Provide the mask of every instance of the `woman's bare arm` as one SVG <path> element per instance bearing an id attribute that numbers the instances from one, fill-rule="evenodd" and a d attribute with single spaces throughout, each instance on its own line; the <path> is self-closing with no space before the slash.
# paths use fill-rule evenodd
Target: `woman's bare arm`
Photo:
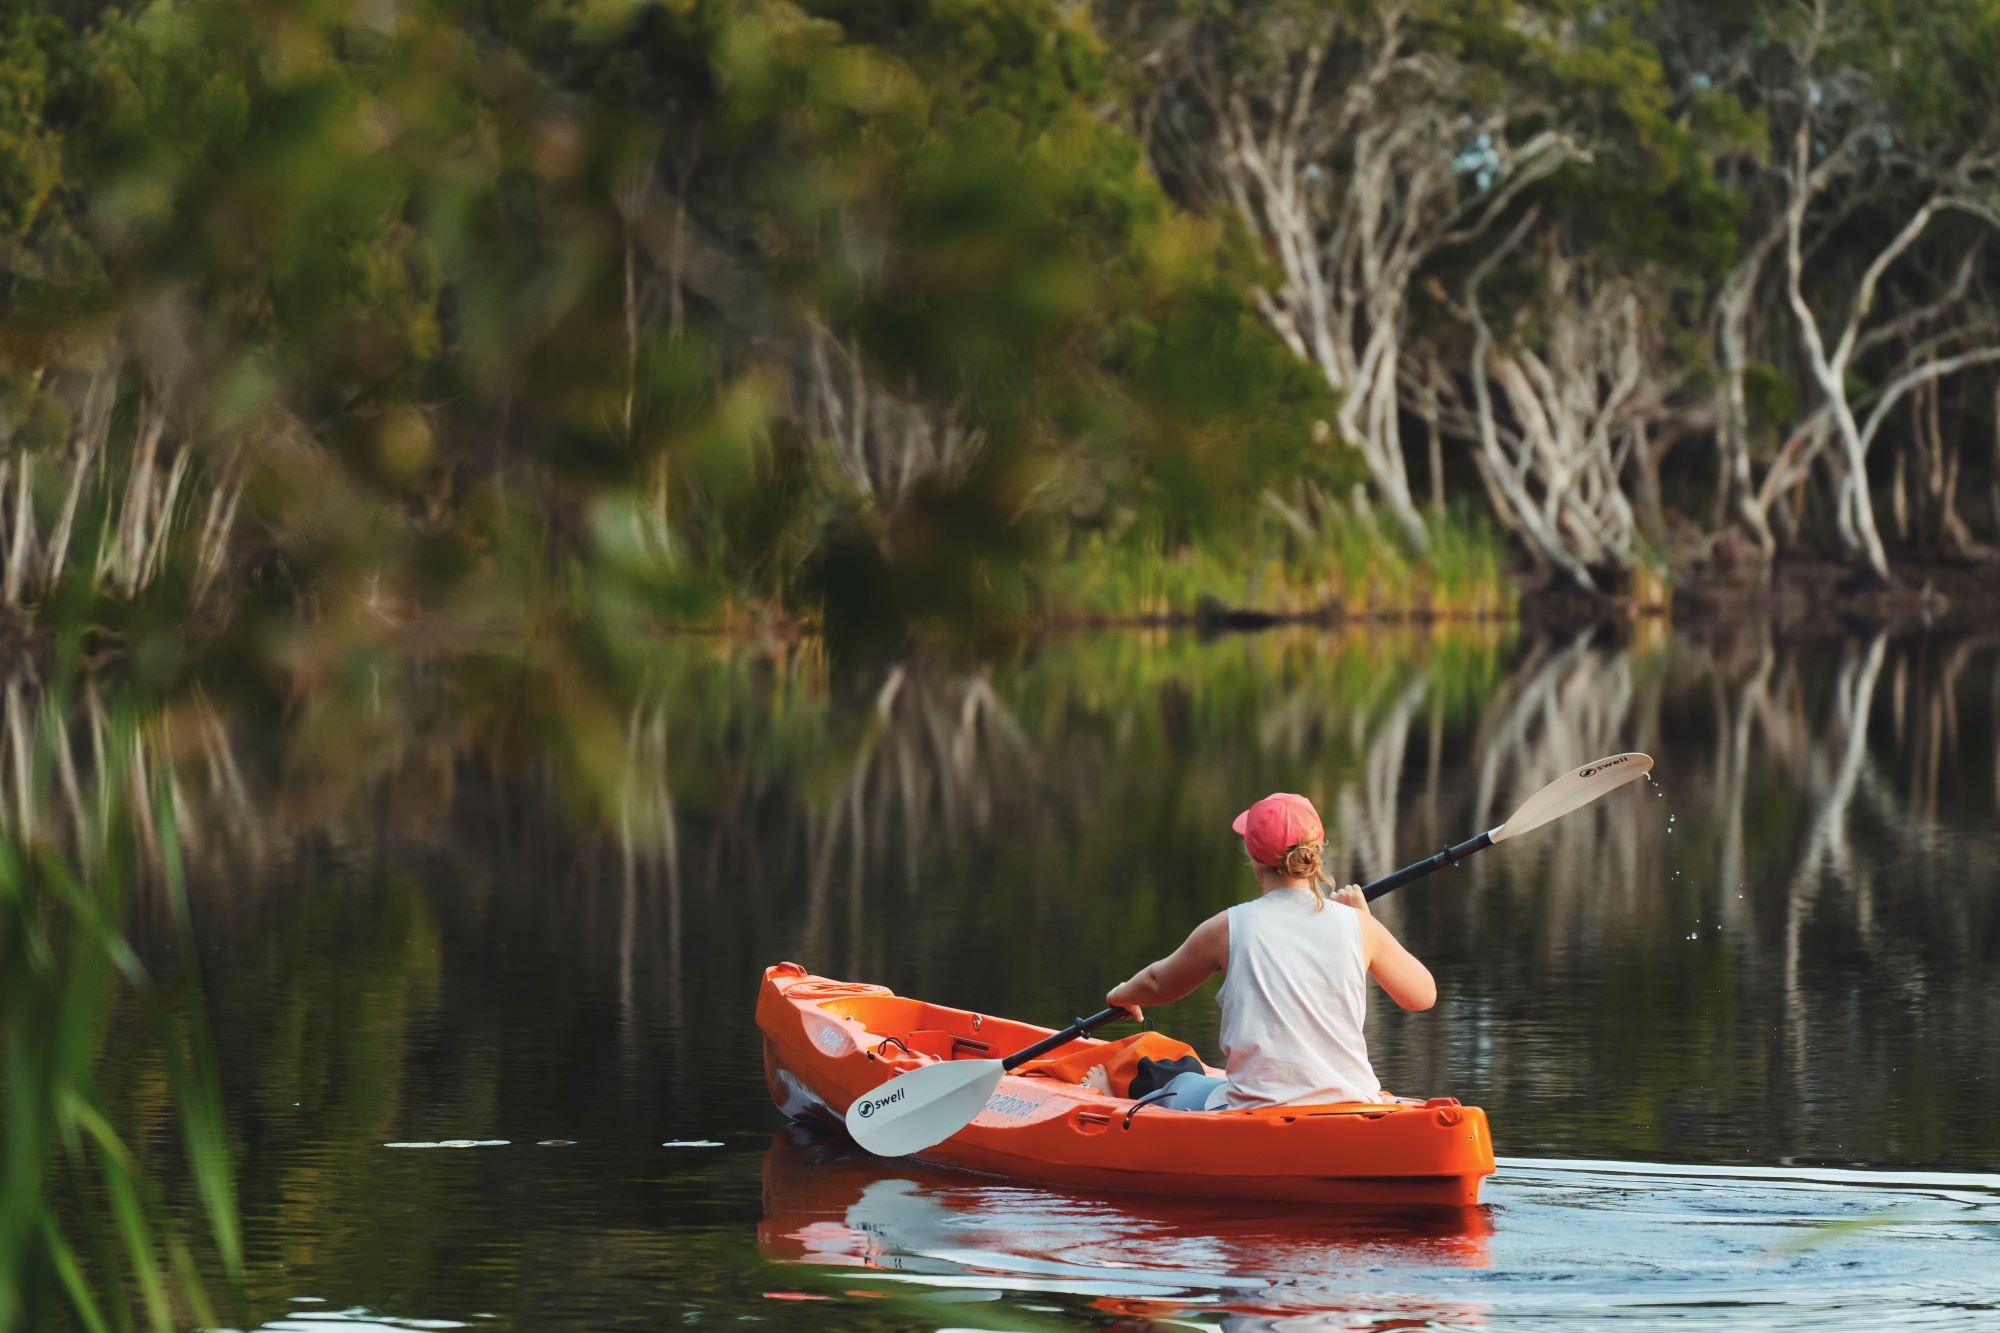
<path id="1" fill-rule="evenodd" d="M 1430 1009 L 1436 1003 L 1437 991 L 1434 979 L 1425 965 L 1417 959 L 1373 916 L 1358 886 L 1349 884 L 1335 895 L 1335 902 L 1357 910 L 1362 916 L 1364 950 L 1370 974 L 1395 1003 L 1405 1010 L 1418 1011 Z"/>
<path id="2" fill-rule="evenodd" d="M 1170 1003 L 1189 995 L 1228 963 L 1228 936 L 1227 912 L 1220 913 L 1201 923 L 1174 953 L 1147 966 L 1126 982 L 1107 993 L 1107 1005 L 1125 1008 L 1135 1020 L 1142 1019 L 1144 1005 Z"/>

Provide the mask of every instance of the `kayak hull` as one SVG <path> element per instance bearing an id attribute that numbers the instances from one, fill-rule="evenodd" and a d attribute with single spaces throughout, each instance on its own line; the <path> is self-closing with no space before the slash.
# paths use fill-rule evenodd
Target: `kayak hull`
<path id="1" fill-rule="evenodd" d="M 1031 1065 L 1008 1076 L 970 1125 L 913 1160 L 1046 1184 L 1097 1190 L 1324 1204 L 1469 1206 L 1477 1203 L 1481 1182 L 1495 1169 L 1491 1139 L 1484 1111 L 1442 1098 L 1426 1103 L 1362 1103 L 1197 1112 L 1163 1110 L 1054 1076 L 1035 1076 Z M 898 996 L 886 988 L 814 976 L 794 963 L 767 968 L 757 998 L 767 1083 L 776 1106 L 791 1118 L 842 1124 L 849 1103 L 908 1069 L 942 1059 L 996 1059 L 1048 1035 L 1049 1029 Z M 1059 1067 L 1074 1070 L 1091 1059 L 1082 1047 L 1111 1052 L 1116 1045 L 1085 1038 L 1067 1048 Z"/>

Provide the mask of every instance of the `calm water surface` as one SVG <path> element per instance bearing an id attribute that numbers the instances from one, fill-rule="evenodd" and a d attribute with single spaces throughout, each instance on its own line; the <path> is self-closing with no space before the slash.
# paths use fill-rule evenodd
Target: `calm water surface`
<path id="1" fill-rule="evenodd" d="M 526 743 L 443 688 L 382 724 L 336 786 L 295 735 L 210 701 L 173 751 L 194 852 L 200 951 L 220 1043 L 250 1251 L 250 1313 L 267 1328 L 429 1327 L 1238 1328 L 1984 1325 L 2000 1317 L 2000 640 L 1873 637 L 1786 642 L 1753 630 L 1716 638 L 1103 637 L 1060 640 L 979 668 L 923 662 L 833 679 L 806 649 L 668 645 L 658 674 L 603 727 Z M 1104 989 L 1251 887 L 1226 825 L 1246 800 L 1278 788 L 1311 793 L 1327 815 L 1336 864 L 1365 879 L 1501 820 L 1522 796 L 1579 761 L 1629 747 L 1655 754 L 1659 779 L 1399 893 L 1377 909 L 1439 976 L 1440 1005 L 1418 1016 L 1375 1005 L 1369 1031 L 1378 1072 L 1398 1092 L 1455 1095 L 1488 1108 L 1503 1163 L 1480 1209 L 1438 1217 L 1292 1212 L 1074 1196 L 871 1160 L 783 1129 L 764 1092 L 750 1002 L 761 967 L 782 959 L 937 1000 L 1051 1023 L 1099 1005 Z M 135 1121 L 167 1124 L 137 1047 L 107 1077 Z M 1155 1014 L 1159 1025 L 1214 1052 L 1213 990 Z M 153 903 L 136 922 L 148 957 L 175 970 Z"/>

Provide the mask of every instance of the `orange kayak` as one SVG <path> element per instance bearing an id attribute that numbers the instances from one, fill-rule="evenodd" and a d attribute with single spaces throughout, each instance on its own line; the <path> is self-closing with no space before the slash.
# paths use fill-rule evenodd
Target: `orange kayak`
<path id="1" fill-rule="evenodd" d="M 1121 1096 L 1142 1056 L 1168 1060 L 1192 1049 L 1156 1032 L 1110 1041 L 1083 1038 L 1008 1075 L 972 1124 L 915 1159 L 1035 1182 L 1090 1189 L 1331 1204 L 1476 1205 L 1481 1181 L 1495 1169 L 1485 1112 L 1450 1099 L 1189 1112 L 1162 1109 Z M 757 998 L 767 1083 L 777 1108 L 792 1118 L 841 1122 L 849 1103 L 900 1073 L 941 1059 L 997 1059 L 1049 1035 L 1049 1029 L 898 996 L 884 987 L 817 977 L 794 963 L 767 968 Z M 1101 1066 L 1112 1093 L 1083 1082 L 1087 1072 Z"/>

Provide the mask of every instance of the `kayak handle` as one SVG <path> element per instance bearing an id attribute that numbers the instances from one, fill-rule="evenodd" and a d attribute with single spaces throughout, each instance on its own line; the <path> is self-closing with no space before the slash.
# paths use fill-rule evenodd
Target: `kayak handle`
<path id="1" fill-rule="evenodd" d="M 1121 1008 L 1109 1007 L 1089 1017 L 1077 1019 L 1073 1024 L 1007 1057 L 1001 1062 L 1004 1070 L 1010 1072 L 1022 1065 L 1124 1016 L 1126 1012 Z"/>

